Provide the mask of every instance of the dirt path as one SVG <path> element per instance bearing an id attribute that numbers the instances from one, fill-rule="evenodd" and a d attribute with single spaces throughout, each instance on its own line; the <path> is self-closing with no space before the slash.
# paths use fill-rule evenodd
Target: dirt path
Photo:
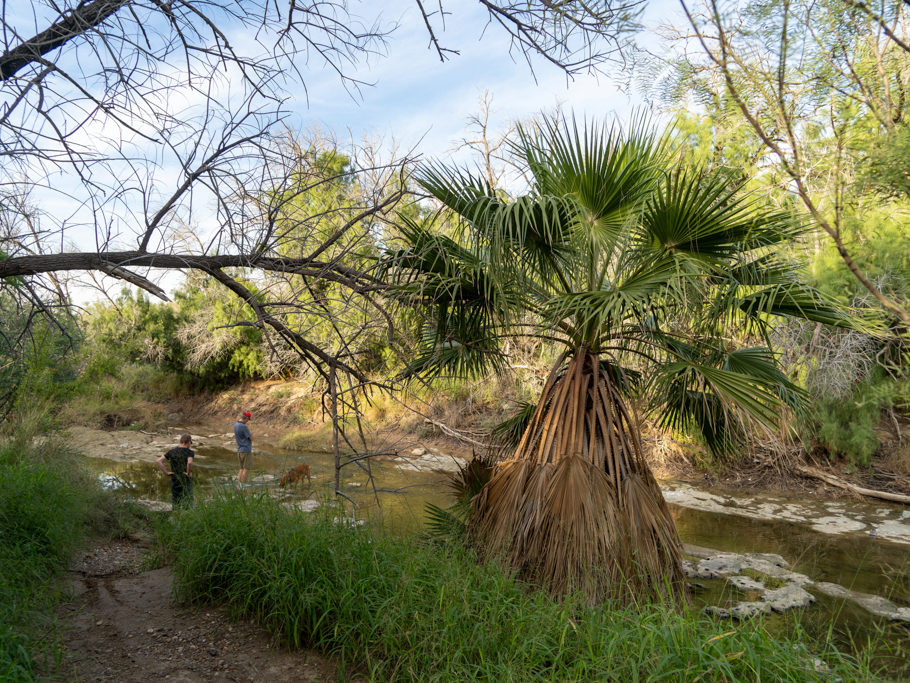
<path id="1" fill-rule="evenodd" d="M 91 549 L 74 563 L 69 575 L 75 597 L 60 609 L 64 658 L 62 670 L 64 679 L 70 681 L 116 681 L 126 683 L 162 680 L 185 682 L 208 681 L 325 681 L 338 679 L 337 665 L 330 660 L 312 651 L 289 651 L 277 646 L 255 625 L 230 621 L 222 610 L 185 607 L 174 604 L 172 597 L 173 578 L 169 568 L 141 571 L 141 560 L 147 549 L 147 543 L 140 539 L 114 542 Z"/>

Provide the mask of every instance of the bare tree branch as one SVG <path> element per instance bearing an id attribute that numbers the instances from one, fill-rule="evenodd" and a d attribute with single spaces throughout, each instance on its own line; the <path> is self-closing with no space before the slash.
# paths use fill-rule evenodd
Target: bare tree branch
<path id="1" fill-rule="evenodd" d="M 47 29 L 14 47 L 5 51 L 0 57 L 0 81 L 5 81 L 29 64 L 103 23 L 112 15 L 131 1 L 129 0 L 92 0 L 82 3 L 68 13 L 62 14 L 60 19 Z"/>

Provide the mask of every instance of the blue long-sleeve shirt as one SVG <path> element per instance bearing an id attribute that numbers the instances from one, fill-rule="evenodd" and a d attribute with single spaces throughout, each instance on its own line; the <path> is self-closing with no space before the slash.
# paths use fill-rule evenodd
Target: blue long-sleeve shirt
<path id="1" fill-rule="evenodd" d="M 250 431 L 246 424 L 240 421 L 239 421 L 234 424 L 234 434 L 237 445 L 237 452 L 251 452 L 252 448 L 252 436 Z"/>

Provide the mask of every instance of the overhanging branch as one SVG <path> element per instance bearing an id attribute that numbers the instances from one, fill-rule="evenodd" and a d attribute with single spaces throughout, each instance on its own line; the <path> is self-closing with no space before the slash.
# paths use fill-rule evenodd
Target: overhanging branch
<path id="1" fill-rule="evenodd" d="M 0 58 L 0 81 L 5 81 L 11 78 L 22 69 L 32 63 L 40 61 L 41 57 L 54 50 L 61 47 L 71 40 L 81 36 L 87 31 L 101 24 L 120 9 L 131 2 L 131 0 L 92 0 L 89 2 L 81 3 L 68 14 L 63 16 L 50 27 L 4 53 Z"/>
<path id="2" fill-rule="evenodd" d="M 25 255 L 0 260 L 0 279 L 5 278 L 75 270 L 94 270 L 106 272 L 113 268 L 142 267 L 165 269 L 196 269 L 206 271 L 234 267 L 259 269 L 266 271 L 325 277 L 342 284 L 351 285 L 363 291 L 382 286 L 369 273 L 351 267 L 305 258 L 292 258 L 261 256 L 254 257 L 247 254 L 222 255 L 182 254 L 159 254 L 140 251 L 123 251 L 119 252 L 83 252 Z"/>

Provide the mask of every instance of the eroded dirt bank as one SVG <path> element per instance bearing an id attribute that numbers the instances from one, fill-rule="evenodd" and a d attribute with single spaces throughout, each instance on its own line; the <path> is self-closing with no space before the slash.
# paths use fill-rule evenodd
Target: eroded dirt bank
<path id="1" fill-rule="evenodd" d="M 235 387 L 217 394 L 187 395 L 166 403 L 144 405 L 141 409 L 105 415 L 100 423 L 83 425 L 93 430 L 140 426 L 154 435 L 166 434 L 174 424 L 207 424 L 219 432 L 228 432 L 239 408 L 254 412 L 254 434 L 269 434 L 276 444 L 278 435 L 293 435 L 294 446 L 307 450 L 320 450 L 331 442 L 330 430 L 308 383 L 296 381 L 261 381 Z M 806 457 L 799 446 L 745 454 L 722 465 L 706 460 L 699 461 L 698 448 L 680 443 L 643 423 L 643 448 L 653 472 L 661 479 L 682 481 L 704 489 L 710 487 L 761 489 L 771 492 L 794 492 L 821 499 L 856 499 L 856 495 L 799 473 L 796 466 Z M 495 421 L 489 407 L 447 398 L 434 404 L 419 404 L 420 413 L 399 406 L 367 415 L 373 438 L 387 451 L 390 444 L 403 453 L 417 447 L 431 447 L 463 459 L 470 459 L 472 452 L 483 453 L 491 421 Z M 910 496 L 910 423 L 896 419 L 883 423 L 877 431 L 882 446 L 870 468 L 853 467 L 847 461 L 832 461 L 822 454 L 809 463 L 856 485 Z M 110 438 L 95 440 L 93 434 L 85 434 L 84 450 L 119 445 Z"/>
<path id="2" fill-rule="evenodd" d="M 289 651 L 275 644 L 257 626 L 229 620 L 223 610 L 194 608 L 175 604 L 172 597 L 173 577 L 169 567 L 143 571 L 141 561 L 148 547 L 146 539 L 135 538 L 94 547 L 77 559 L 70 570 L 69 583 L 74 593 L 73 599 L 61 607 L 63 661 L 62 668 L 63 679 L 70 681 L 118 681 L 122 683 L 143 683 L 150 680 L 165 680 L 183 682 L 222 681 L 326 681 L 338 679 L 338 664 L 317 653 L 306 650 Z"/>

